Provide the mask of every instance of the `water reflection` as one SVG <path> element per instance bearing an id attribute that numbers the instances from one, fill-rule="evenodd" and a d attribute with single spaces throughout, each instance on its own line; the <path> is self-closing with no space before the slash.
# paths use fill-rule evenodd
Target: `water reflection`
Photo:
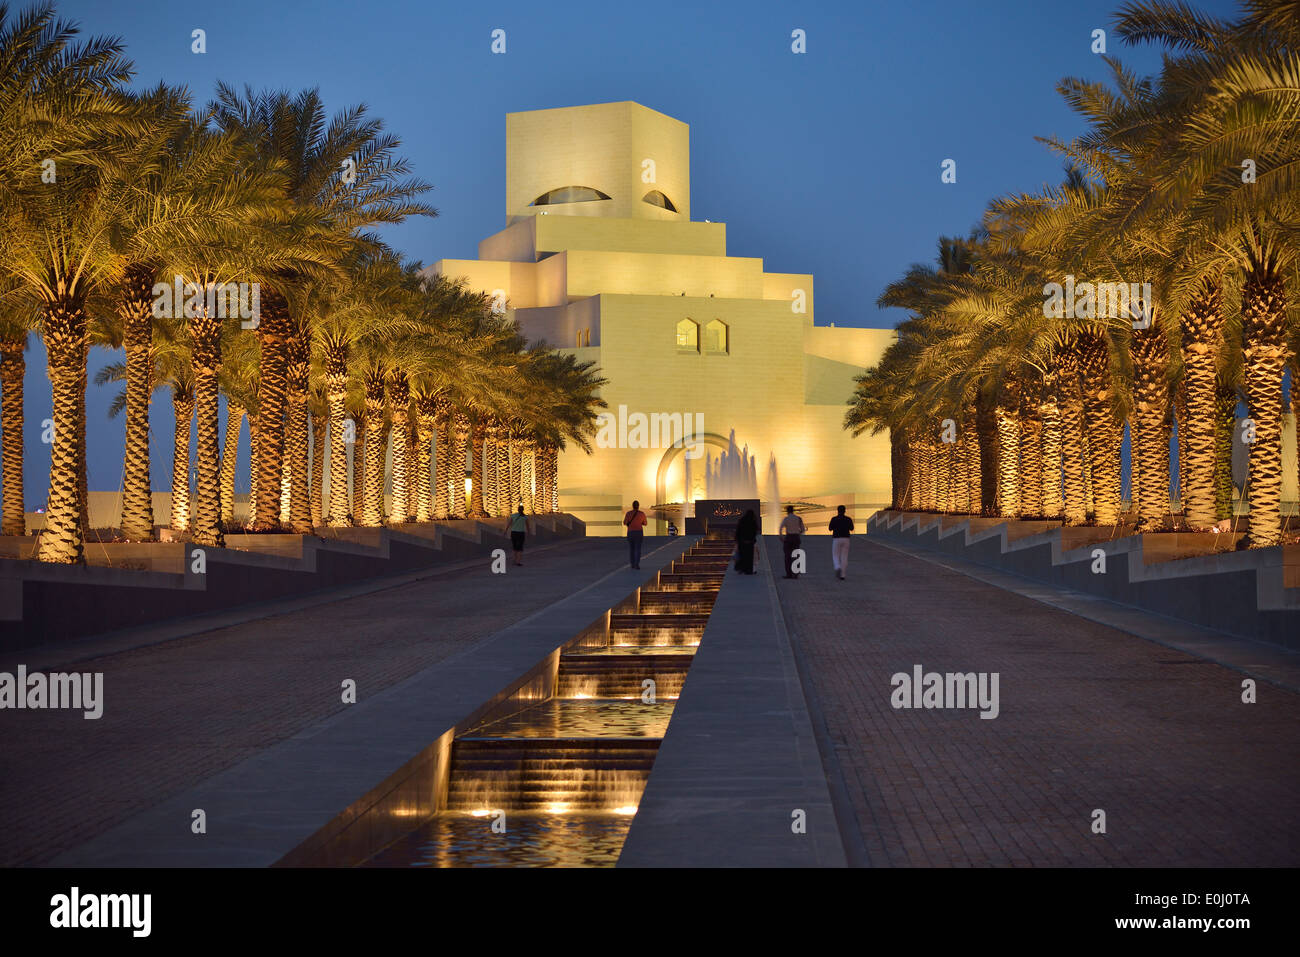
<path id="1" fill-rule="evenodd" d="M 530 814 L 506 812 L 504 833 L 493 832 L 493 815 L 475 816 L 463 813 L 440 814 L 372 859 L 367 866 L 380 867 L 614 867 L 632 821 L 628 808 L 621 813 Z"/>
<path id="2" fill-rule="evenodd" d="M 638 700 L 614 699 L 551 699 L 504 718 L 478 726 L 467 733 L 466 738 L 517 738 L 662 737 L 668 725 L 675 703 L 671 701 L 659 701 L 648 705 Z"/>

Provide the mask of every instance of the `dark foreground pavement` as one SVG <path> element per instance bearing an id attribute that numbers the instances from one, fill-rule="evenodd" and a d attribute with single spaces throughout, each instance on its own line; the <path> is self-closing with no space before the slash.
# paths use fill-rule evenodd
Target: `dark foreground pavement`
<path id="1" fill-rule="evenodd" d="M 1300 860 L 1300 695 L 1259 681 L 1257 704 L 1242 703 L 1243 674 L 1078 617 L 855 535 L 847 582 L 832 577 L 829 537 L 808 537 L 809 575 L 795 581 L 777 579 L 782 606 L 813 705 L 821 712 L 833 793 L 841 794 L 840 821 L 851 860 L 878 866 L 1062 865 L 1083 866 L 1296 866 Z M 890 677 L 918 665 L 926 672 L 999 673 L 999 715 L 982 720 L 978 709 L 894 709 Z M 1098 810 L 1105 813 L 1105 833 L 1093 833 Z M 768 540 L 768 555 L 780 562 L 779 544 Z"/>
<path id="2" fill-rule="evenodd" d="M 5 710 L 0 717 L 0 866 L 42 863 L 148 808 L 344 709 L 341 690 L 343 680 L 354 679 L 360 700 L 470 647 L 553 602 L 563 599 L 626 563 L 626 544 L 620 539 L 583 539 L 525 553 L 525 567 L 491 575 L 488 554 L 477 567 L 440 572 L 423 580 L 167 642 L 80 660 L 66 670 L 103 673 L 103 717 L 85 721 L 80 711 Z"/>

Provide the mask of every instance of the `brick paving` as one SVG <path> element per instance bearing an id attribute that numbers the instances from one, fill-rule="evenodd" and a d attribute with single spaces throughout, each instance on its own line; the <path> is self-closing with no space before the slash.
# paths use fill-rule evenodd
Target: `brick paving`
<path id="1" fill-rule="evenodd" d="M 96 835 L 132 815 L 341 710 L 341 681 L 355 679 L 359 698 L 386 688 L 568 595 L 626 563 L 626 544 L 620 539 L 587 539 L 533 552 L 522 569 L 511 567 L 506 575 L 490 575 L 486 559 L 481 569 L 450 571 L 425 580 L 161 644 L 110 654 L 80 662 L 68 670 L 104 673 L 104 715 L 98 720 L 84 720 L 80 711 L 6 710 L 0 713 L 0 865 L 38 864 Z"/>
<path id="2" fill-rule="evenodd" d="M 823 714 L 855 819 L 841 824 L 857 828 L 872 866 L 1297 866 L 1300 855 L 1300 695 L 1260 682 L 1257 704 L 1242 704 L 1242 674 L 1080 618 L 854 535 L 847 582 L 832 578 L 829 537 L 806 538 L 810 574 L 794 582 L 780 578 L 779 547 L 768 543 L 787 626 L 805 665 L 807 689 Z M 895 710 L 891 705 L 891 676 L 918 664 L 927 672 L 999 672 L 1000 716 L 980 720 L 978 710 Z M 1106 834 L 1091 833 L 1094 808 L 1106 813 Z"/>

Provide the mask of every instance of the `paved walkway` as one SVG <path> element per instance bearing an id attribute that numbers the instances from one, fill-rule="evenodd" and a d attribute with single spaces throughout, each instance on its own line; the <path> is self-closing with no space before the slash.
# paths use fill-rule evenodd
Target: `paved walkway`
<path id="1" fill-rule="evenodd" d="M 626 564 L 626 545 L 621 539 L 585 539 L 526 554 L 524 568 L 510 567 L 506 575 L 491 575 L 486 555 L 481 567 L 448 571 L 417 582 L 147 647 L 112 652 L 77 663 L 76 671 L 104 672 L 104 715 L 97 721 L 84 720 L 80 711 L 0 711 L 0 866 L 39 863 L 342 710 L 341 681 L 355 679 L 359 697 L 371 695 L 471 646 Z"/>
<path id="2" fill-rule="evenodd" d="M 832 576 L 829 538 L 808 538 L 809 574 L 798 581 L 777 580 L 783 610 L 813 703 L 821 715 L 832 788 L 849 807 L 838 808 L 851 861 L 881 866 L 1063 865 L 1209 866 L 1300 865 L 1300 695 L 1260 681 L 1257 704 L 1241 703 L 1243 676 L 1209 661 L 1117 631 L 855 535 L 848 582 Z M 891 676 L 920 664 L 925 672 L 998 672 L 1000 714 L 982 721 L 977 710 L 893 709 Z M 1096 809 L 1105 811 L 1105 835 L 1091 832 Z M 779 548 L 769 539 L 768 554 L 779 561 Z"/>

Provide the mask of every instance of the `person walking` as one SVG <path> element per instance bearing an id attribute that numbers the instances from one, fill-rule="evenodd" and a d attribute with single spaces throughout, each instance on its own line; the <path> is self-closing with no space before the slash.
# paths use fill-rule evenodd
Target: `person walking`
<path id="1" fill-rule="evenodd" d="M 754 574 L 754 553 L 758 535 L 758 522 L 754 512 L 752 509 L 746 511 L 736 526 L 735 538 L 737 543 L 737 553 L 736 570 L 743 574 Z"/>
<path id="2" fill-rule="evenodd" d="M 854 527 L 853 519 L 845 514 L 846 508 L 843 504 L 837 507 L 837 515 L 831 519 L 828 527 L 832 534 L 832 554 L 834 569 L 839 580 L 845 580 L 848 562 L 850 534 Z"/>
<path id="3" fill-rule="evenodd" d="M 648 523 L 647 515 L 639 509 L 639 501 L 634 500 L 631 509 L 625 515 L 623 523 L 627 528 L 627 537 L 629 545 L 630 567 L 634 569 L 639 569 L 645 527 Z"/>
<path id="4" fill-rule="evenodd" d="M 801 547 L 801 536 L 806 530 L 805 524 L 800 516 L 794 514 L 794 505 L 786 505 L 786 515 L 779 527 L 779 534 L 782 538 L 785 570 L 785 578 L 792 579 L 799 577 L 793 571 L 793 552 Z"/>
<path id="5" fill-rule="evenodd" d="M 517 512 L 510 517 L 509 528 L 516 566 L 523 566 L 522 556 L 527 535 L 530 530 L 530 522 L 524 511 L 524 506 L 520 505 Z"/>

